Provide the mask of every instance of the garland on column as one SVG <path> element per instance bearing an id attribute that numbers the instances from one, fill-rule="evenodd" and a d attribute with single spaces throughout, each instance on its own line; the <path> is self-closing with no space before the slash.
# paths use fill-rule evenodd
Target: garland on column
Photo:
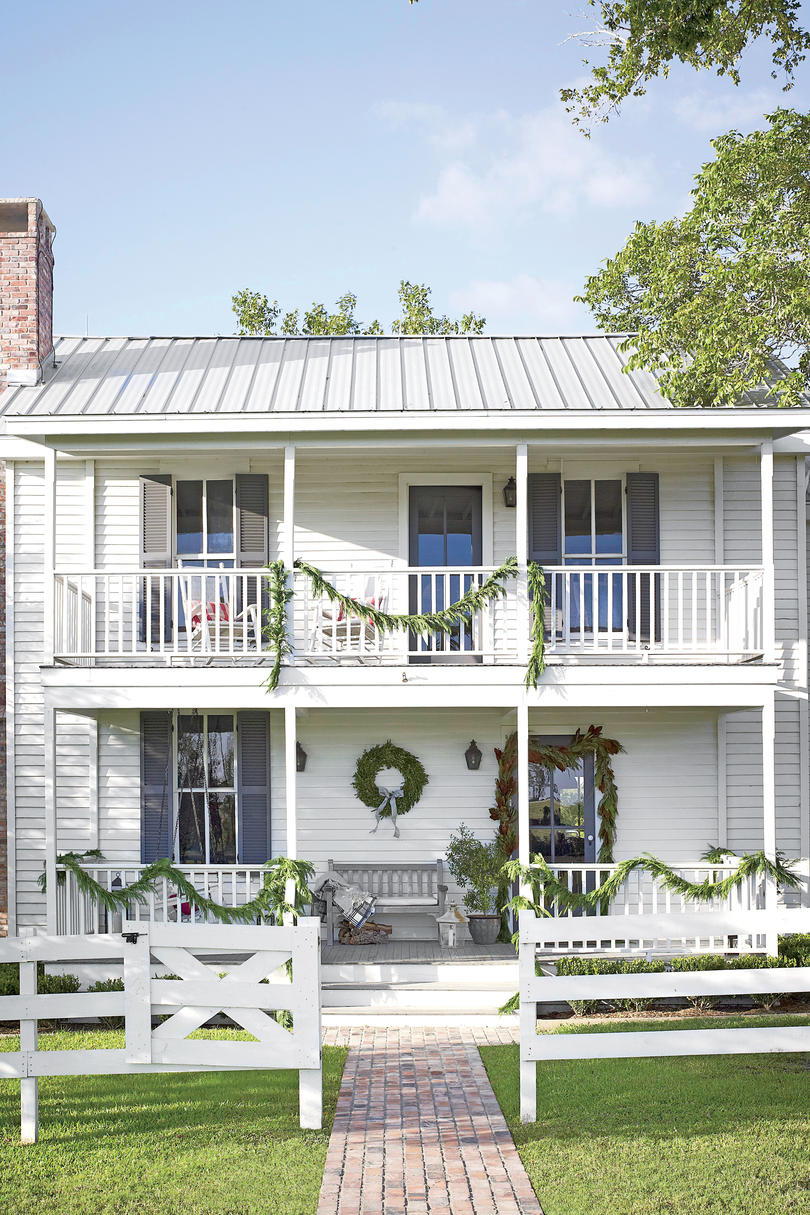
<path id="1" fill-rule="evenodd" d="M 624 751 L 623 746 L 616 740 L 603 737 L 601 727 L 590 725 L 585 732 L 577 730 L 570 743 L 563 745 L 530 745 L 529 754 L 530 762 L 564 771 L 576 766 L 585 755 L 593 755 L 595 787 L 601 795 L 596 811 L 599 819 L 599 863 L 612 863 L 616 835 L 617 807 L 617 790 L 612 764 L 612 757 Z M 498 823 L 497 833 L 502 854 L 506 860 L 511 857 L 517 846 L 517 811 L 515 801 L 516 794 L 517 736 L 515 732 L 508 737 L 503 749 L 494 749 L 499 766 L 496 782 L 496 800 L 489 816 Z"/>
<path id="2" fill-rule="evenodd" d="M 706 879 L 698 883 L 690 882 L 664 862 L 649 854 L 620 862 L 601 885 L 590 891 L 574 892 L 556 877 L 542 856 L 534 855 L 530 867 L 515 860 L 507 861 L 503 868 L 506 883 L 518 882 L 531 888 L 532 898 L 518 895 L 506 905 L 510 911 L 531 910 L 538 916 L 549 916 L 548 903 L 556 903 L 559 912 L 570 909 L 592 910 L 598 905 L 607 906 L 634 870 L 642 870 L 650 874 L 663 887 L 690 901 L 707 902 L 726 899 L 731 893 L 751 877 L 758 876 L 773 880 L 781 887 L 793 889 L 802 885 L 802 878 L 794 872 L 795 861 L 788 860 L 779 852 L 773 861 L 761 851 L 740 856 L 727 849 L 710 849 L 700 858 L 711 863 L 720 863 L 720 856 L 740 859 L 734 872 L 719 880 Z"/>
<path id="3" fill-rule="evenodd" d="M 124 911 L 132 902 L 142 902 L 146 895 L 156 892 L 159 883 L 165 880 L 176 890 L 181 899 L 208 915 L 224 923 L 250 923 L 259 918 L 270 920 L 273 924 L 282 924 L 285 916 L 290 915 L 295 919 L 313 899 L 307 884 L 316 871 L 310 862 L 279 856 L 264 863 L 261 889 L 253 900 L 239 906 L 221 905 L 198 890 L 168 858 L 162 858 L 145 867 L 136 881 L 125 887 L 107 889 L 82 867 L 81 861 L 104 861 L 104 856 L 96 849 L 83 853 L 68 852 L 57 857 L 55 862 L 73 874 L 79 891 L 109 911 Z M 286 901 L 286 884 L 290 878 L 295 883 L 293 903 Z M 38 879 L 41 890 L 46 889 L 46 874 L 42 873 Z"/>
<path id="4" fill-rule="evenodd" d="M 422 613 L 392 613 L 341 592 L 316 567 L 301 559 L 295 560 L 294 567 L 307 577 L 315 595 L 338 606 L 345 618 L 355 618 L 366 622 L 381 633 L 412 632 L 424 637 L 437 632 L 448 634 L 460 625 L 470 622 L 474 615 L 490 603 L 506 595 L 505 581 L 518 575 L 517 557 L 510 557 L 478 586 L 471 586 L 456 603 L 435 611 Z M 268 567 L 270 606 L 265 612 L 264 634 L 273 654 L 273 664 L 266 682 L 267 689 L 272 692 L 277 687 L 284 658 L 290 652 L 287 618 L 287 605 L 294 593 L 288 586 L 287 571 L 282 561 L 275 561 Z M 530 599 L 530 650 L 525 681 L 527 687 L 536 687 L 538 678 L 545 669 L 544 646 L 545 616 L 545 580 L 542 570 L 534 563 L 530 563 L 527 570 Z"/>

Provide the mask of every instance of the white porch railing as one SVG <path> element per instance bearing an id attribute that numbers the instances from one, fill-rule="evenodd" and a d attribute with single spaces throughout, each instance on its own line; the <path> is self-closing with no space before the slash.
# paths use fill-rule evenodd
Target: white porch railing
<path id="1" fill-rule="evenodd" d="M 725 566 L 568 566 L 546 568 L 546 652 L 549 657 L 612 655 L 710 658 L 719 662 L 743 661 L 763 654 L 763 570 Z M 263 626 L 263 612 L 269 601 L 268 576 L 257 569 L 96 570 L 55 574 L 54 652 L 57 660 L 78 664 L 108 660 L 253 659 L 271 656 Z M 289 661 L 489 663 L 519 663 L 518 583 L 506 582 L 504 596 L 492 601 L 448 633 L 384 632 L 314 592 L 308 578 L 298 571 L 294 578 L 295 594 L 289 608 L 294 651 Z M 493 567 L 408 567 L 382 570 L 369 567 L 324 570 L 325 579 L 351 597 L 395 613 L 423 613 L 445 609 L 485 582 Z"/>
<path id="2" fill-rule="evenodd" d="M 637 869 L 630 874 L 613 898 L 587 912 L 588 917 L 607 916 L 611 917 L 668 914 L 688 916 L 719 910 L 735 912 L 752 911 L 764 906 L 764 884 L 759 876 L 748 876 L 724 901 L 700 902 L 687 899 L 664 886 L 645 870 Z M 617 869 L 616 864 L 578 863 L 551 866 L 552 872 L 573 893 L 586 893 L 600 887 Z M 701 862 L 671 865 L 677 874 L 693 884 L 721 881 L 736 871 L 736 864 L 713 864 Z M 548 898 L 545 909 L 558 921 L 580 919 L 583 913 L 561 905 L 556 899 Z M 618 948 L 622 953 L 629 951 L 623 936 L 618 944 L 606 941 L 599 946 L 600 953 Z M 572 952 L 594 948 L 579 941 L 570 946 Z"/>
<path id="3" fill-rule="evenodd" d="M 154 890 L 133 901 L 123 911 L 108 911 L 80 890 L 74 872 L 57 867 L 57 933 L 95 934 L 120 931 L 123 921 L 170 923 L 214 923 L 197 906 L 187 903 L 165 879 L 161 879 Z M 179 869 L 198 891 L 222 905 L 239 906 L 251 901 L 258 894 L 264 875 L 263 866 L 190 866 L 178 865 Z M 96 864 L 81 865 L 103 888 L 113 891 L 129 886 L 140 877 L 145 866 L 136 864 Z"/>
<path id="4" fill-rule="evenodd" d="M 697 656 L 708 654 L 728 660 L 751 658 L 763 652 L 763 569 L 731 566 L 644 566 L 570 565 L 545 569 L 547 604 L 547 654 L 624 654 L 642 652 Z"/>
<path id="5" fill-rule="evenodd" d="M 55 574 L 55 657 L 73 662 L 103 658 L 206 657 L 257 657 L 270 650 L 262 631 L 262 606 L 267 604 L 267 576 L 257 570 L 207 569 L 188 568 L 165 570 L 113 570 Z"/>
<path id="6" fill-rule="evenodd" d="M 488 661 L 514 662 L 517 658 L 517 604 L 514 581 L 505 583 L 505 596 L 492 601 L 448 633 L 439 631 L 425 636 L 404 632 L 384 633 L 360 618 L 346 613 L 326 597 L 314 593 L 307 577 L 297 573 L 293 603 L 296 649 L 305 659 L 370 660 L 401 662 L 416 659 L 445 662 Z M 350 597 L 394 613 L 428 613 L 447 608 L 484 583 L 496 567 L 410 567 L 393 570 L 362 568 L 323 571 L 326 580 Z"/>

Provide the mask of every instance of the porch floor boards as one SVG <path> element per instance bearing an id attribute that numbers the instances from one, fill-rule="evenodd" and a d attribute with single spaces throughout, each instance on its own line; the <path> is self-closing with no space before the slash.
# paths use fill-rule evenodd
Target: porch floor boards
<path id="1" fill-rule="evenodd" d="M 374 964 L 397 962 L 452 965 L 486 964 L 517 960 L 513 945 L 497 943 L 486 947 L 466 942 L 454 947 L 440 946 L 438 942 L 411 940 L 394 940 L 382 944 L 360 945 L 323 945 L 321 957 L 323 965 Z"/>

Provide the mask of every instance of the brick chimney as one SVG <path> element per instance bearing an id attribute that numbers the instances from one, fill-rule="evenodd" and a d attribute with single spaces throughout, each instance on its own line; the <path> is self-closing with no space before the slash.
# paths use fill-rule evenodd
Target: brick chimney
<path id="1" fill-rule="evenodd" d="M 43 376 L 43 369 L 53 351 L 53 243 L 55 229 L 39 199 L 0 199 L 0 392 L 3 386 L 38 384 Z"/>

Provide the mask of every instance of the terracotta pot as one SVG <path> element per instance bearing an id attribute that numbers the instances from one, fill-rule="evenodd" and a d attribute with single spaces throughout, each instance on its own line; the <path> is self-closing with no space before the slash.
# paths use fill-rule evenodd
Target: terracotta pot
<path id="1" fill-rule="evenodd" d="M 495 943 L 499 934 L 501 919 L 499 914 L 468 913 L 468 925 L 472 941 L 480 945 L 490 945 Z"/>

